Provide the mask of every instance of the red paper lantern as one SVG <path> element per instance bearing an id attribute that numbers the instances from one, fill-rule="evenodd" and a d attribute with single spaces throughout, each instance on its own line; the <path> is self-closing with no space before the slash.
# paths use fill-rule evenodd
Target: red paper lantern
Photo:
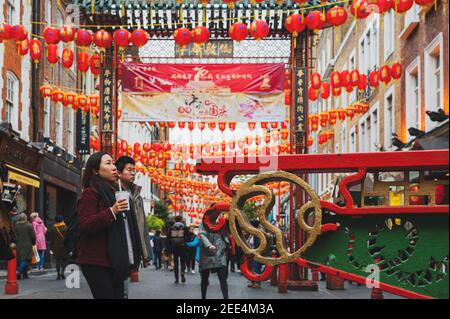
<path id="1" fill-rule="evenodd" d="M 415 0 L 415 3 L 420 6 L 427 6 L 431 4 L 435 3 L 436 0 Z"/>
<path id="2" fill-rule="evenodd" d="M 350 84 L 345 87 L 345 88 L 348 93 L 352 93 L 353 91 L 353 86 Z"/>
<path id="3" fill-rule="evenodd" d="M 350 72 L 346 70 L 345 70 L 340 73 L 340 79 L 341 87 L 348 87 L 346 86 L 351 85 L 351 79 Z"/>
<path id="4" fill-rule="evenodd" d="M 75 93 L 71 92 L 67 93 L 66 93 L 64 98 L 63 100 L 63 104 L 66 106 L 73 105 L 75 102 L 77 95 Z"/>
<path id="5" fill-rule="evenodd" d="M 90 68 L 91 72 L 94 76 L 98 76 L 100 74 L 101 70 L 101 59 L 99 55 L 97 54 L 93 54 L 90 59 Z"/>
<path id="6" fill-rule="evenodd" d="M 94 43 L 102 52 L 106 49 L 110 47 L 111 47 L 113 39 L 110 33 L 104 30 L 100 30 L 96 32 L 93 39 Z"/>
<path id="7" fill-rule="evenodd" d="M 319 73 L 315 72 L 311 74 L 311 87 L 315 90 L 319 90 L 321 86 L 321 77 Z"/>
<path id="8" fill-rule="evenodd" d="M 360 74 L 358 69 L 355 69 L 350 72 L 350 81 L 351 85 L 355 87 L 356 86 L 358 85 L 359 81 Z"/>
<path id="9" fill-rule="evenodd" d="M 341 77 L 340 72 L 336 71 L 333 71 L 330 75 L 330 83 L 332 88 L 340 88 L 341 86 Z"/>
<path id="10" fill-rule="evenodd" d="M 18 42 L 18 51 L 19 53 L 22 57 L 28 55 L 30 47 L 30 41 L 27 37 L 25 40 L 21 41 Z"/>
<path id="11" fill-rule="evenodd" d="M 307 146 L 310 147 L 313 145 L 314 141 L 315 140 L 311 137 L 308 137 L 307 142 Z"/>
<path id="12" fill-rule="evenodd" d="M 344 109 L 340 109 L 336 112 L 338 113 L 338 117 L 340 121 L 344 121 L 346 117 L 346 111 Z"/>
<path id="13" fill-rule="evenodd" d="M 176 124 L 175 122 L 169 122 L 168 121 L 167 126 L 172 129 L 175 128 Z"/>
<path id="14" fill-rule="evenodd" d="M 175 30 L 174 35 L 174 39 L 176 43 L 180 46 L 184 46 L 187 45 L 192 42 L 192 35 L 190 31 L 186 28 L 179 28 Z"/>
<path id="15" fill-rule="evenodd" d="M 130 38 L 131 36 L 129 31 L 123 28 L 119 28 L 121 29 L 115 31 L 113 35 L 113 39 L 115 43 L 119 48 L 121 50 L 123 50 L 130 45 Z"/>
<path id="16" fill-rule="evenodd" d="M 34 63 L 37 64 L 38 64 L 40 59 L 42 58 L 43 50 L 42 44 L 41 41 L 35 38 L 30 41 L 30 56 Z"/>
<path id="17" fill-rule="evenodd" d="M 330 97 L 331 91 L 331 87 L 330 83 L 326 82 L 322 82 L 320 94 L 322 99 L 328 99 Z"/>
<path id="18" fill-rule="evenodd" d="M 260 40 L 268 36 L 268 35 L 270 31 L 269 27 L 266 21 L 260 20 L 256 20 L 251 23 L 250 29 L 249 31 L 251 36 L 257 40 Z"/>
<path id="19" fill-rule="evenodd" d="M 47 51 L 46 55 L 47 59 L 50 64 L 55 64 L 59 61 L 58 52 L 58 45 L 54 44 L 49 44 L 47 47 Z"/>
<path id="20" fill-rule="evenodd" d="M 336 97 L 340 96 L 342 92 L 342 88 L 340 87 L 335 87 L 337 88 L 333 88 L 332 91 L 333 96 Z"/>
<path id="21" fill-rule="evenodd" d="M 191 131 L 193 131 L 195 127 L 195 122 L 189 122 L 188 125 L 188 129 Z"/>
<path id="22" fill-rule="evenodd" d="M 374 70 L 369 73 L 369 85 L 373 88 L 374 88 L 378 87 L 380 78 L 379 75 L 378 71 Z"/>
<path id="23" fill-rule="evenodd" d="M 0 26 L 0 43 L 4 40 L 11 40 L 13 37 L 13 27 L 10 25 L 5 23 L 1 23 Z"/>
<path id="24" fill-rule="evenodd" d="M 230 131 L 234 131 L 236 128 L 236 124 L 235 122 L 232 122 L 228 123 L 228 126 Z"/>
<path id="25" fill-rule="evenodd" d="M 146 31 L 142 29 L 137 29 L 131 33 L 131 41 L 133 45 L 134 46 L 139 47 L 139 48 L 145 45 L 149 41 L 150 37 L 147 31 Z"/>
<path id="26" fill-rule="evenodd" d="M 336 6 L 327 11 L 326 18 L 326 19 L 328 23 L 332 26 L 339 26 L 345 23 L 348 17 L 347 11 L 343 8 L 339 6 Z"/>
<path id="27" fill-rule="evenodd" d="M 367 8 L 368 4 L 368 1 L 366 0 L 353 0 L 352 5 L 351 3 L 350 10 L 351 14 L 357 18 L 361 18 L 363 19 L 367 18 L 370 14 L 371 13 L 369 9 Z"/>
<path id="28" fill-rule="evenodd" d="M 296 13 L 289 16 L 287 18 L 285 22 L 285 26 L 288 31 L 288 32 L 292 33 L 293 37 L 297 37 L 299 33 L 303 31 L 306 27 L 305 19 L 303 15 L 301 14 Z"/>
<path id="29" fill-rule="evenodd" d="M 77 65 L 78 71 L 82 72 L 83 73 L 87 72 L 89 70 L 90 58 L 88 53 L 84 52 L 78 52 L 77 57 Z M 81 105 L 80 106 L 81 108 Z"/>
<path id="30" fill-rule="evenodd" d="M 210 122 L 209 124 L 208 122 L 208 127 L 210 130 L 214 130 L 216 127 L 216 123 L 214 122 Z"/>
<path id="31" fill-rule="evenodd" d="M 180 129 L 184 129 L 186 125 L 186 122 L 178 122 L 178 126 Z"/>
<path id="32" fill-rule="evenodd" d="M 80 29 L 76 31 L 75 36 L 74 38 L 77 45 L 83 47 L 87 47 L 91 45 L 93 38 L 92 32 L 90 30 Z"/>
<path id="33" fill-rule="evenodd" d="M 353 118 L 355 114 L 355 112 L 353 106 L 349 106 L 345 108 L 346 114 L 347 117 L 351 119 L 353 119 Z"/>
<path id="34" fill-rule="evenodd" d="M 268 123 L 266 122 L 261 122 L 260 125 L 262 129 L 267 129 L 268 125 Z"/>
<path id="35" fill-rule="evenodd" d="M 309 100 L 314 101 L 316 101 L 318 97 L 318 90 L 314 89 L 313 87 L 309 87 L 308 90 L 308 96 Z"/>
<path id="36" fill-rule="evenodd" d="M 63 26 L 59 31 L 60 40 L 64 42 L 64 43 L 68 43 L 74 41 L 75 33 L 75 29 L 71 26 Z"/>
<path id="37" fill-rule="evenodd" d="M 247 38 L 248 34 L 248 29 L 246 24 L 244 23 L 239 22 L 232 24 L 229 30 L 229 35 L 231 39 L 238 42 L 243 40 Z"/>
<path id="38" fill-rule="evenodd" d="M 409 10 L 413 6 L 414 2 L 413 0 L 397 0 L 395 4 L 394 10 L 399 13 L 404 13 Z"/>
<path id="39" fill-rule="evenodd" d="M 51 98 L 53 102 L 58 103 L 63 102 L 64 96 L 64 92 L 60 90 L 56 90 L 52 92 L 52 94 Z"/>
<path id="40" fill-rule="evenodd" d="M 198 126 L 201 131 L 203 131 L 205 129 L 206 123 L 202 122 L 198 123 Z"/>
<path id="41" fill-rule="evenodd" d="M 204 26 L 197 26 L 192 32 L 192 40 L 194 43 L 201 44 L 205 43 L 209 40 L 210 36 L 210 31 Z"/>
<path id="42" fill-rule="evenodd" d="M 64 68 L 68 69 L 72 67 L 74 62 L 74 52 L 69 48 L 64 48 L 62 53 L 62 57 L 61 62 Z"/>
<path id="43" fill-rule="evenodd" d="M 307 27 L 311 30 L 320 30 L 324 28 L 326 24 L 326 20 L 324 14 L 320 11 L 316 10 L 309 12 L 306 18 L 306 23 Z"/>
<path id="44" fill-rule="evenodd" d="M 219 130 L 223 132 L 226 128 L 226 123 L 222 122 L 220 122 L 219 125 Z"/>
<path id="45" fill-rule="evenodd" d="M 56 28 L 50 27 L 46 27 L 43 32 L 43 37 L 47 44 L 58 44 L 60 41 L 60 30 Z"/>
<path id="46" fill-rule="evenodd" d="M 400 79 L 402 75 L 402 66 L 400 62 L 396 62 L 392 64 L 391 69 L 391 75 L 393 79 Z"/>
<path id="47" fill-rule="evenodd" d="M 52 95 L 52 87 L 48 85 L 42 85 L 40 88 L 40 94 L 42 98 L 50 98 Z"/>
<path id="48" fill-rule="evenodd" d="M 12 38 L 20 42 L 25 41 L 28 37 L 28 32 L 23 25 L 14 25 L 11 30 Z"/>
<path id="49" fill-rule="evenodd" d="M 133 147 L 134 154 L 136 154 L 140 155 L 142 150 L 141 147 L 140 143 L 136 142 Z"/>
<path id="50" fill-rule="evenodd" d="M 248 122 L 248 127 L 252 132 L 256 127 L 256 122 Z"/>
<path id="51" fill-rule="evenodd" d="M 358 88 L 360 91 L 364 91 L 366 89 L 367 83 L 367 76 L 364 74 L 360 74 L 358 82 Z"/>
<path id="52" fill-rule="evenodd" d="M 391 81 L 391 70 L 389 66 L 387 65 L 383 65 L 385 66 L 380 67 L 379 74 L 380 79 L 385 85 Z"/>

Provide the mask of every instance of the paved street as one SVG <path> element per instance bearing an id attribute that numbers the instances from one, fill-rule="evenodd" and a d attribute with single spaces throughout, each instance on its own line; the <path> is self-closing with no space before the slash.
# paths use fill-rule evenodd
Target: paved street
<path id="1" fill-rule="evenodd" d="M 246 279 L 237 273 L 231 273 L 228 280 L 230 298 L 243 299 L 365 299 L 370 298 L 371 291 L 364 287 L 360 287 L 346 283 L 346 291 L 333 291 L 325 289 L 325 282 L 319 282 L 319 292 L 311 292 L 291 291 L 287 294 L 279 294 L 276 287 L 271 287 L 268 282 L 262 284 L 261 289 L 248 288 Z M 145 269 L 140 272 L 140 282 L 131 284 L 130 293 L 130 299 L 200 299 L 200 274 L 188 274 L 186 284 L 174 285 L 173 272 L 165 272 L 152 269 Z M 67 289 L 64 281 L 56 281 L 54 272 L 50 271 L 42 275 L 35 275 L 27 280 L 19 281 L 19 295 L 11 296 L 4 295 L 3 290 L 6 280 L 0 280 L 2 293 L 0 299 L 91 299 L 92 297 L 86 282 L 82 276 L 79 289 Z M 217 277 L 214 273 L 210 278 L 210 285 L 208 291 L 208 298 L 218 299 L 222 298 Z M 397 299 L 401 297 L 384 293 L 385 299 Z"/>

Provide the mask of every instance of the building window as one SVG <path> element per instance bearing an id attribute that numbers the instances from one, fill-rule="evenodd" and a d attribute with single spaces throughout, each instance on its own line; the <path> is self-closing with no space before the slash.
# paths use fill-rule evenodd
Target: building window
<path id="1" fill-rule="evenodd" d="M 442 64 L 443 36 L 441 32 L 425 50 L 425 100 L 425 104 L 426 110 L 435 111 L 442 107 L 443 96 L 443 92 L 442 88 L 443 84 L 442 69 Z M 438 122 L 432 122 L 427 116 L 426 121 L 426 130 L 432 129 L 433 127 L 437 126 Z"/>
<path id="2" fill-rule="evenodd" d="M 353 50 L 350 56 L 348 64 L 349 66 L 349 70 L 350 72 L 354 69 L 356 68 L 355 57 L 355 50 Z M 349 105 L 356 101 L 356 90 L 354 90 L 350 93 L 349 94 L 349 102 L 348 100 Z M 342 91 L 346 91 L 344 87 Z"/>
<path id="3" fill-rule="evenodd" d="M 61 103 L 58 103 L 56 106 L 56 122 L 55 120 L 56 126 L 56 144 L 61 147 L 63 146 L 63 107 Z"/>
<path id="4" fill-rule="evenodd" d="M 350 135 L 349 148 L 349 152 L 352 153 L 356 152 L 356 136 L 355 127 L 353 127 L 350 131 L 349 137 Z"/>
<path id="5" fill-rule="evenodd" d="M 376 151 L 379 141 L 379 114 L 378 109 L 379 109 L 378 105 L 372 107 L 370 112 L 368 112 L 365 116 L 360 119 L 360 125 L 359 130 L 360 128 L 359 136 L 360 152 L 367 152 Z"/>
<path id="6" fill-rule="evenodd" d="M 69 121 L 68 126 L 68 151 L 73 154 L 75 153 L 74 146 L 74 110 L 70 108 L 68 114 L 69 112 L 68 121 Z"/>
<path id="7" fill-rule="evenodd" d="M 7 5 L 8 20 L 8 24 L 12 25 L 13 26 L 17 24 L 18 22 L 18 5 L 16 0 L 8 0 Z"/>
<path id="8" fill-rule="evenodd" d="M 347 140 L 347 124 L 346 122 L 342 125 L 341 140 L 341 151 L 342 153 L 346 153 L 347 151 L 347 144 L 346 146 Z"/>
<path id="9" fill-rule="evenodd" d="M 384 14 L 384 60 L 387 60 L 394 50 L 394 45 L 395 27 L 394 10 L 390 10 Z"/>
<path id="10" fill-rule="evenodd" d="M 52 14 L 52 5 L 51 0 L 46 0 L 45 11 L 46 16 L 45 17 L 47 23 L 49 26 L 52 22 L 52 18 L 51 16 Z"/>
<path id="11" fill-rule="evenodd" d="M 392 88 L 385 96 L 385 120 L 384 127 L 385 131 L 384 133 L 385 137 L 384 146 L 385 144 L 385 149 L 388 149 L 392 147 L 392 136 L 395 131 L 394 130 L 394 107 L 393 103 L 394 99 L 393 92 L 393 86 Z"/>
<path id="12" fill-rule="evenodd" d="M 18 111 L 19 97 L 19 83 L 17 77 L 13 73 L 8 71 L 7 73 L 6 94 L 6 107 L 5 111 L 6 115 L 5 120 L 6 122 L 11 123 L 12 128 L 17 131 L 18 129 L 18 117 L 19 109 Z"/>
<path id="13" fill-rule="evenodd" d="M 51 104 L 51 100 L 49 99 L 45 99 L 44 102 L 44 127 L 43 136 L 46 137 L 50 137 L 50 120 Z"/>
<path id="14" fill-rule="evenodd" d="M 359 70 L 366 74 L 369 72 L 367 71 L 374 69 L 378 64 L 378 16 L 372 21 L 368 23 L 368 27 L 365 31 L 360 39 Z"/>
<path id="15" fill-rule="evenodd" d="M 405 76 L 406 102 L 406 130 L 412 127 L 422 130 L 420 120 L 421 119 L 420 112 L 421 106 L 420 98 L 421 100 L 420 91 L 420 58 L 418 58 L 406 68 Z M 409 140 L 413 138 L 408 131 L 406 133 Z"/>

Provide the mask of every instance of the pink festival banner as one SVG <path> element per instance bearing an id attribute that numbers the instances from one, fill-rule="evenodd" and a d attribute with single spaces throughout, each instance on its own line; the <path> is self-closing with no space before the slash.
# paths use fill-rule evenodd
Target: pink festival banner
<path id="1" fill-rule="evenodd" d="M 284 64 L 158 64 L 124 63 L 122 71 L 122 104 L 124 121 L 152 121 L 239 122 L 284 121 L 286 116 L 284 101 Z"/>

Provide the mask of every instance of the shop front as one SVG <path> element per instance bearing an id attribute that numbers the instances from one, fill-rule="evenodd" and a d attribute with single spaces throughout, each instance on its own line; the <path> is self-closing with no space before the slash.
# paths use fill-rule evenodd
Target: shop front
<path id="1" fill-rule="evenodd" d="M 23 212 L 29 214 L 36 210 L 36 200 L 37 193 L 41 185 L 41 180 L 39 173 L 42 155 L 39 153 L 39 149 L 23 140 L 12 130 L 0 128 L 0 162 L 4 172 L 2 179 L 3 185 L 8 185 L 11 189 L 16 188 L 18 191 L 14 198 L 14 204 L 17 208 L 18 212 Z"/>

